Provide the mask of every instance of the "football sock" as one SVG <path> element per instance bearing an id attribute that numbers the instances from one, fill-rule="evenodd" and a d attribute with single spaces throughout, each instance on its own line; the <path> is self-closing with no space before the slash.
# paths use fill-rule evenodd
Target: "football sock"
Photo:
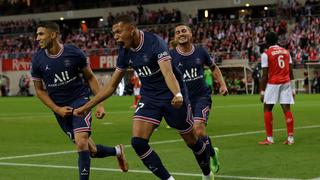
<path id="1" fill-rule="evenodd" d="M 90 157 L 95 158 L 102 158 L 110 156 L 114 156 L 116 155 L 116 151 L 115 147 L 111 147 L 105 146 L 98 144 L 96 145 L 97 151 L 97 153 L 93 156 Z"/>
<path id="2" fill-rule="evenodd" d="M 135 106 L 137 106 L 139 101 L 141 98 L 141 96 L 139 95 L 137 96 L 135 96 L 134 103 Z"/>
<path id="3" fill-rule="evenodd" d="M 205 136 L 200 139 L 206 144 L 206 148 L 209 150 L 210 154 L 211 158 L 212 157 L 215 155 L 215 152 L 212 145 L 211 140 L 209 136 Z"/>
<path id="4" fill-rule="evenodd" d="M 134 106 L 137 106 L 138 102 L 137 96 L 135 96 L 134 99 Z"/>
<path id="5" fill-rule="evenodd" d="M 273 135 L 273 116 L 271 111 L 267 111 L 265 112 L 264 113 L 264 121 L 266 133 L 267 137 L 272 137 Z"/>
<path id="6" fill-rule="evenodd" d="M 143 162 L 146 167 L 154 174 L 161 179 L 166 180 L 170 178 L 170 174 L 169 173 L 163 165 L 159 157 L 148 144 L 148 140 L 141 138 L 137 137 L 133 137 L 131 141 L 132 146 L 137 154 Z"/>
<path id="7" fill-rule="evenodd" d="M 90 152 L 88 151 L 80 151 L 82 152 L 78 152 L 79 156 L 78 160 L 78 164 L 80 180 L 89 180 L 90 168 Z"/>
<path id="8" fill-rule="evenodd" d="M 199 138 L 195 144 L 191 146 L 188 146 L 192 149 L 198 163 L 204 175 L 209 175 L 210 171 L 210 153 L 208 149 L 206 148 L 206 144 Z"/>
<path id="9" fill-rule="evenodd" d="M 287 132 L 288 136 L 293 136 L 294 132 L 294 119 L 291 111 L 287 111 L 289 112 L 285 112 L 285 116 L 287 128 Z"/>

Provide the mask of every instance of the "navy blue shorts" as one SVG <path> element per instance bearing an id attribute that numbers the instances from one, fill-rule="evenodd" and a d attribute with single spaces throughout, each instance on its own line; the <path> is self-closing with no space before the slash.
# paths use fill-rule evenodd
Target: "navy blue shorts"
<path id="1" fill-rule="evenodd" d="M 177 129 L 177 130 L 180 134 L 184 134 L 190 132 L 192 129 L 193 125 L 193 121 L 191 111 L 191 107 L 189 103 L 185 101 L 181 108 L 175 108 L 171 105 L 171 101 L 163 102 L 156 102 L 153 100 L 142 98 L 139 103 L 134 116 L 133 120 L 139 121 L 143 121 L 151 123 L 157 125 L 159 125 L 162 119 L 162 117 L 164 117 L 168 125 L 173 128 Z"/>
<path id="2" fill-rule="evenodd" d="M 199 121 L 207 124 L 208 122 L 209 113 L 211 108 L 212 100 L 211 102 L 211 97 L 197 97 L 190 100 L 191 104 L 193 117 L 194 121 Z"/>
<path id="3" fill-rule="evenodd" d="M 72 116 L 70 116 L 63 118 L 57 114 L 55 113 L 54 113 L 59 124 L 62 129 L 70 138 L 70 139 L 74 140 L 74 134 L 80 132 L 89 132 L 90 135 L 91 133 L 91 120 L 92 122 L 91 110 L 90 112 L 86 114 L 82 117 Z M 69 106 L 73 108 L 77 108 L 85 104 L 89 99 L 86 97 L 82 97 L 65 106 Z"/>

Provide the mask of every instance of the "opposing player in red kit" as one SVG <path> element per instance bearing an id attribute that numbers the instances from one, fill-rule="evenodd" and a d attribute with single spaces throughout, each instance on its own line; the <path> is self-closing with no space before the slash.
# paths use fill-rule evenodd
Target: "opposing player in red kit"
<path id="1" fill-rule="evenodd" d="M 291 104 L 294 104 L 295 88 L 294 88 L 292 68 L 292 60 L 289 51 L 284 48 L 277 45 L 278 38 L 277 34 L 273 32 L 269 32 L 266 36 L 266 41 L 269 48 L 261 55 L 261 64 L 263 72 L 261 83 L 261 100 L 264 104 L 264 120 L 267 138 L 258 144 L 265 145 L 270 145 L 274 143 L 273 136 L 273 119 L 272 110 L 274 105 L 278 102 L 281 104 L 282 109 L 285 116 L 288 137 L 284 144 L 290 145 L 294 144 L 294 121 L 292 113 L 290 107 Z"/>

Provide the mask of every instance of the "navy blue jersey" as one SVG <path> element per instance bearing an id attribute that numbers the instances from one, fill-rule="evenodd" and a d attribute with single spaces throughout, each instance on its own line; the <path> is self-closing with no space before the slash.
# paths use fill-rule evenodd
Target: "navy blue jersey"
<path id="1" fill-rule="evenodd" d="M 81 75 L 83 69 L 88 66 L 86 57 L 84 53 L 78 48 L 72 45 L 63 45 L 60 52 L 56 55 L 51 55 L 44 49 L 39 49 L 34 55 L 32 61 L 31 75 L 34 80 L 42 80 L 44 83 L 48 92 L 49 96 L 56 104 L 61 105 L 65 105 L 80 97 L 89 95 L 88 87 L 84 84 L 84 80 Z"/>
<path id="2" fill-rule="evenodd" d="M 170 50 L 170 54 L 173 60 L 174 67 L 175 66 L 179 68 L 179 69 L 183 74 L 183 79 L 185 82 L 187 86 L 189 97 L 191 99 L 201 96 L 210 96 L 211 92 L 210 88 L 207 85 L 204 78 L 204 65 L 211 67 L 216 65 L 215 64 L 212 59 L 204 48 L 192 46 L 192 50 L 190 52 L 186 53 L 181 52 L 178 48 L 177 48 Z"/>
<path id="3" fill-rule="evenodd" d="M 117 61 L 117 69 L 123 71 L 129 67 L 133 68 L 137 73 L 141 82 L 141 86 L 140 93 L 143 98 L 149 98 L 155 100 L 165 101 L 173 99 L 173 94 L 169 89 L 166 83 L 163 75 L 161 71 L 158 63 L 162 61 L 171 60 L 166 42 L 158 36 L 152 33 L 147 32 L 139 31 L 141 40 L 139 46 L 135 49 L 131 48 L 127 49 L 120 47 L 119 51 L 119 55 Z M 187 97 L 186 92 L 186 88 L 184 84 L 182 79 L 182 75 L 179 70 L 173 67 L 173 71 L 179 83 L 181 90 L 182 94 Z"/>

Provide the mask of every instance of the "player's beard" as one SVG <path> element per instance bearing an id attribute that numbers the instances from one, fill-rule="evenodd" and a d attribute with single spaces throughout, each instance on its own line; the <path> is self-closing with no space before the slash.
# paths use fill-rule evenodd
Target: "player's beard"
<path id="1" fill-rule="evenodd" d="M 48 41 L 50 42 L 47 42 L 44 48 L 48 50 L 52 49 L 53 47 L 53 41 Z"/>

